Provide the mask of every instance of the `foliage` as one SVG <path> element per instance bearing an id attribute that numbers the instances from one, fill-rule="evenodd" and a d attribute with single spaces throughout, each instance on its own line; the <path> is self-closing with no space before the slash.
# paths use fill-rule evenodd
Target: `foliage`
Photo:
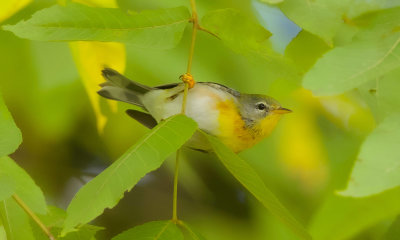
<path id="1" fill-rule="evenodd" d="M 183 240 L 183 236 L 181 232 L 178 228 L 173 222 L 169 220 L 170 221 L 159 221 L 149 222 L 144 224 L 128 230 L 120 234 L 113 238 L 113 240 L 134 239 L 153 239 L 166 240 L 170 239 Z"/>
<path id="2" fill-rule="evenodd" d="M 4 3 L 3 4 L 1 9 L 0 10 L 0 22 L 1 22 L 10 17 L 17 12 L 22 8 L 29 4 L 32 0 L 11 0 Z"/>
<path id="3" fill-rule="evenodd" d="M 126 42 L 135 46 L 142 47 L 148 47 L 164 49 L 173 47 L 179 41 L 185 26 L 189 19 L 189 14 L 186 8 L 163 9 L 151 11 L 145 11 L 140 13 L 129 15 L 117 9 L 97 8 L 93 8 L 78 4 L 71 3 L 64 7 L 57 5 L 47 9 L 37 12 L 30 20 L 21 22 L 13 26 L 4 26 L 4 29 L 12 31 L 20 37 L 44 41 L 75 41 L 82 40 L 109 41 Z"/>
<path id="4" fill-rule="evenodd" d="M 397 218 L 393 223 L 387 233 L 385 234 L 384 239 L 387 240 L 395 240 L 400 234 L 400 219 L 398 216 Z"/>
<path id="5" fill-rule="evenodd" d="M 349 182 L 347 189 L 341 192 L 342 195 L 359 197 L 372 195 L 400 185 L 400 174 L 398 174 L 400 156 L 397 151 L 397 148 L 400 141 L 400 114 L 396 113 L 387 117 L 377 127 L 367 138 L 364 142 L 362 146 L 351 176 Z M 379 162 L 375 161 L 380 158 Z"/>
<path id="6" fill-rule="evenodd" d="M 10 188 L 14 189 L 13 192 L 19 195 L 33 211 L 44 214 L 46 211 L 46 206 L 43 194 L 39 187 L 36 186 L 34 182 L 27 173 L 14 162 L 11 158 L 7 157 L 2 157 L 0 160 L 0 175 L 3 179 L 7 179 L 2 186 Z"/>
<path id="7" fill-rule="evenodd" d="M 85 42 L 74 42 L 69 44 L 80 75 L 96 115 L 98 132 L 102 132 L 107 120 L 107 118 L 101 110 L 100 105 L 100 97 L 97 93 L 96 90 L 99 84 L 103 83 L 103 78 L 98 74 L 104 66 L 108 66 L 118 71 L 123 72 L 125 68 L 125 47 L 123 44 L 114 42 L 94 42 L 89 41 Z M 108 101 L 109 105 L 112 110 L 116 111 L 117 106 L 115 102 Z"/>
<path id="8" fill-rule="evenodd" d="M 312 69 L 306 75 L 304 79 L 304 86 L 314 91 L 314 93 L 323 95 L 344 93 L 342 92 L 353 89 L 370 80 L 376 79 L 393 70 L 400 67 L 400 62 L 398 56 L 400 53 L 400 32 L 395 29 L 398 24 L 398 16 L 400 12 L 400 8 L 393 8 L 369 15 L 360 19 L 355 19 L 354 22 L 359 23 L 362 27 L 354 37 L 354 41 L 341 47 L 334 48 L 323 56 Z"/>
<path id="9" fill-rule="evenodd" d="M 396 239 L 399 231 L 400 156 L 396 148 L 400 145 L 400 17 L 399 1 L 359 0 L 261 0 L 233 2 L 228 0 L 198 2 L 201 22 L 197 23 L 197 13 L 192 2 L 190 15 L 189 1 L 150 1 L 142 2 L 103 0 L 47 1 L 8 1 L 0 3 L 1 41 L 0 45 L 2 69 L 0 107 L 0 239 L 3 233 L 11 240 L 47 239 L 52 234 L 60 239 L 206 239 L 270 239 Z M 177 219 L 149 222 L 153 216 L 164 217 L 165 198 L 159 194 L 167 187 L 161 183 L 155 194 L 138 203 L 123 205 L 133 194 L 137 202 L 138 192 L 169 169 L 161 167 L 166 159 L 185 144 L 198 129 L 196 122 L 181 114 L 163 120 L 149 132 L 121 114 L 130 105 L 107 102 L 96 95 L 97 85 L 103 81 L 99 71 L 105 66 L 112 67 L 149 85 L 170 82 L 182 73 L 190 35 L 195 51 L 192 71 L 197 81 L 221 82 L 245 92 L 267 92 L 295 111 L 282 123 L 271 137 L 240 155 L 235 154 L 214 137 L 202 132 L 222 164 L 242 186 L 237 186 L 214 161 L 202 161 L 212 155 L 184 151 L 188 163 L 182 169 L 180 184 L 185 191 L 182 215 L 203 234 L 198 234 L 187 223 Z M 271 38 L 279 35 L 268 28 L 270 22 L 261 21 L 265 14 L 259 5 L 283 14 L 302 29 L 286 48 L 284 54 L 277 52 Z M 57 195 L 71 200 L 71 184 L 78 174 L 84 183 L 88 179 L 80 172 L 72 172 L 74 168 L 84 171 L 96 171 L 96 176 L 81 187 L 67 207 L 67 211 L 47 205 L 40 184 L 49 202 L 57 202 Z M 115 229 L 105 219 L 120 209 L 136 211 L 125 219 L 122 212 L 116 218 L 123 224 Z M 244 186 L 274 217 L 257 210 L 259 205 L 243 194 Z M 118 160 L 106 167 L 103 160 L 114 159 Z M 57 191 L 51 193 L 48 189 L 53 183 Z M 219 196 L 229 194 L 220 204 Z M 190 197 L 203 202 L 202 207 Z M 105 228 L 89 225 L 91 221 Z M 194 57 L 189 54 L 189 66 Z M 187 24 L 194 24 L 191 31 Z M 34 177 L 34 181 L 24 168 Z"/>
<path id="10" fill-rule="evenodd" d="M 18 129 L 13 120 L 12 117 L 3 101 L 3 100 L 0 94 L 0 135 L 3 136 L 8 136 L 6 139 L 5 137 L 0 140 L 0 157 L 10 154 L 16 150 L 22 141 L 22 138 L 20 130 Z"/>
<path id="11" fill-rule="evenodd" d="M 236 10 L 232 9 L 222 9 L 207 13 L 202 19 L 203 26 L 221 39 L 223 43 L 233 50 L 248 57 L 262 58 L 267 64 L 265 66 L 274 77 L 296 78 L 297 71 L 296 67 L 291 64 L 291 62 L 280 54 L 273 50 L 272 46 L 269 40 L 271 33 L 259 24 L 253 21 Z M 287 71 L 281 71 L 284 67 Z"/>
<path id="12" fill-rule="evenodd" d="M 294 232 L 304 239 L 311 239 L 307 232 L 283 206 L 279 201 L 270 191 L 265 185 L 262 180 L 254 170 L 243 160 L 235 154 L 215 137 L 207 134 L 206 136 L 216 154 L 225 166 L 239 182 L 245 186 L 271 213 L 275 215 L 291 228 L 292 228 Z"/>
<path id="13" fill-rule="evenodd" d="M 398 187 L 397 189 L 387 191 L 381 194 L 358 199 L 356 198 L 333 196 L 329 196 L 321 207 L 317 214 L 316 213 L 310 227 L 310 231 L 315 239 L 349 239 L 362 229 L 367 229 L 381 221 L 395 216 L 399 212 L 399 208 L 398 200 L 400 196 L 400 191 Z"/>
<path id="14" fill-rule="evenodd" d="M 161 123 L 149 133 L 140 140 L 108 168 L 82 188 L 76 195 L 69 206 L 63 232 L 64 234 L 70 232 L 75 226 L 87 223 L 102 213 L 105 208 L 111 208 L 115 206 L 122 197 L 125 191 L 129 191 L 143 176 L 149 172 L 159 168 L 163 161 L 186 142 L 193 134 L 196 129 L 196 123 L 192 120 L 181 115 L 167 119 Z M 85 211 L 81 210 L 85 207 Z"/>

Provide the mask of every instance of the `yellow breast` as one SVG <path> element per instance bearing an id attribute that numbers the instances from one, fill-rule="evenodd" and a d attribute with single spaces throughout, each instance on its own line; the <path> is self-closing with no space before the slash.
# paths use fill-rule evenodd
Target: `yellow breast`
<path id="1" fill-rule="evenodd" d="M 239 110 L 235 104 L 232 100 L 226 100 L 228 101 L 223 101 L 217 104 L 217 107 L 220 113 L 219 116 L 219 134 L 218 136 L 225 145 L 226 145 L 236 153 L 251 147 L 270 134 L 270 133 L 275 127 L 281 115 L 270 113 L 267 117 L 260 121 L 252 127 L 246 127 L 245 123 L 239 113 Z"/>

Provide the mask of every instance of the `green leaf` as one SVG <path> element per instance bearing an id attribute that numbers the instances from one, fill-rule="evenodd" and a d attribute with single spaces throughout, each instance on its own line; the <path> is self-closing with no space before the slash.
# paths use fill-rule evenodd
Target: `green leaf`
<path id="1" fill-rule="evenodd" d="M 35 212 L 43 214 L 46 213 L 46 203 L 43 194 L 41 190 L 34 182 L 28 174 L 20 167 L 15 163 L 15 161 L 8 157 L 0 157 L 0 178 L 4 177 L 10 180 L 10 184 L 14 185 L 15 192 L 27 205 L 31 209 Z"/>
<path id="2" fill-rule="evenodd" d="M 348 10 L 347 15 L 349 18 L 353 18 L 361 15 L 365 13 L 380 10 L 396 7 L 400 5 L 400 2 L 397 0 L 384 0 L 386 1 L 378 0 L 351 0 L 349 5 L 349 9 Z"/>
<path id="3" fill-rule="evenodd" d="M 333 46 L 333 38 L 338 34 L 343 34 L 340 30 L 344 27 L 353 25 L 352 19 L 360 16 L 365 13 L 390 8 L 399 5 L 399 2 L 395 0 L 390 1 L 372 0 L 343 0 L 339 1 L 335 0 L 286 0 L 278 6 L 286 16 L 302 28 L 322 38 L 328 45 Z"/>
<path id="4" fill-rule="evenodd" d="M 400 206 L 399 202 L 400 196 L 400 187 L 377 195 L 364 198 L 357 198 L 334 196 L 328 198 L 316 213 L 311 221 L 310 232 L 315 240 L 327 240 L 350 239 L 358 233 L 365 229 L 367 229 L 383 220 L 393 217 L 400 213 Z"/>
<path id="5" fill-rule="evenodd" d="M 166 221 L 157 221 L 149 222 L 139 226 L 130 229 L 116 236 L 111 240 L 128 240 L 132 239 L 149 240 L 182 240 L 184 239 L 182 234 L 178 227 L 170 220 Z"/>
<path id="6" fill-rule="evenodd" d="M 29 217 L 17 203 L 11 198 L 5 200 L 0 202 L 0 214 L 7 236 L 7 240 L 35 240 L 33 232 L 30 223 Z"/>
<path id="7" fill-rule="evenodd" d="M 7 238 L 6 231 L 2 223 L 1 222 L 0 220 L 0 240 L 6 240 Z M 1 201 L 0 203 L 1 205 Z M 1 221 L 1 217 L 0 219 Z"/>
<path id="8" fill-rule="evenodd" d="M 360 86 L 358 90 L 363 98 L 363 100 L 367 102 L 370 108 L 373 112 L 375 116 L 376 121 L 379 122 L 383 120 L 387 116 L 400 111 L 400 94 L 398 94 L 400 91 L 400 85 L 398 80 L 400 79 L 400 68 L 399 68 L 385 75 L 384 77 L 372 80 Z"/>
<path id="9" fill-rule="evenodd" d="M 330 49 L 326 43 L 316 36 L 306 31 L 303 30 L 290 42 L 285 51 L 285 56 L 293 60 L 295 64 L 301 67 L 304 72 L 307 72 L 324 53 Z"/>
<path id="10" fill-rule="evenodd" d="M 36 186 L 34 182 L 26 172 L 21 168 L 9 157 L 1 157 L 0 160 L 0 192 L 4 197 L 15 193 L 23 200 L 30 209 L 37 213 L 45 214 L 47 209 L 44 197 L 39 187 Z M 32 229 L 29 222 L 29 217 L 17 203 L 10 197 L 0 202 L 0 213 L 7 235 L 7 239 L 12 240 L 18 240 L 22 239 L 27 240 L 34 240 Z"/>
<path id="11" fill-rule="evenodd" d="M 320 37 L 326 41 L 330 45 L 332 45 L 332 38 L 333 38 L 343 22 L 342 18 L 344 11 L 344 7 L 347 1 L 327 0 L 316 0 L 312 1 L 306 0 L 286 0 L 278 6 L 286 16 L 302 28 Z"/>
<path id="12" fill-rule="evenodd" d="M 96 226 L 86 224 L 81 227 L 80 227 L 78 231 L 68 233 L 66 236 L 60 237 L 56 239 L 60 240 L 95 240 L 95 236 L 97 232 L 103 229 L 103 228 Z M 58 228 L 55 230 L 59 233 L 61 233 L 62 229 L 63 228 Z M 42 240 L 46 240 L 48 239 L 44 239 Z"/>
<path id="13" fill-rule="evenodd" d="M 270 47 L 270 43 L 268 40 L 272 34 L 259 24 L 249 19 L 236 10 L 232 9 L 222 9 L 209 12 L 202 18 L 202 26 L 215 34 L 227 45 L 238 52 L 242 53 L 263 51 L 264 48 Z"/>
<path id="14" fill-rule="evenodd" d="M 0 175 L 0 187 L 1 185 L 0 192 L 0 201 L 2 201 L 10 197 L 15 191 L 15 187 L 13 179 L 8 176 L 1 174 Z"/>
<path id="15" fill-rule="evenodd" d="M 394 33 L 387 37 L 379 40 L 361 40 L 353 42 L 352 44 L 336 48 L 324 55 L 304 77 L 303 86 L 312 91 L 316 95 L 332 95 L 339 94 L 357 87 L 369 80 L 374 79 L 400 66 L 400 62 L 397 56 L 400 55 L 400 48 L 398 47 L 400 42 L 400 33 Z"/>
<path id="16" fill-rule="evenodd" d="M 345 196 L 362 197 L 378 193 L 395 187 L 400 186 L 400 153 L 398 149 L 400 145 L 400 112 L 387 117 L 383 122 L 381 122 L 378 126 L 367 138 L 363 144 L 354 167 L 346 190 L 339 193 Z"/>
<path id="17" fill-rule="evenodd" d="M 386 233 L 383 238 L 383 240 L 397 240 L 400 235 L 400 216 L 398 216 L 393 222 L 392 224 Z"/>
<path id="18" fill-rule="evenodd" d="M 60 208 L 53 206 L 48 206 L 48 209 L 46 214 L 44 216 L 43 214 L 39 215 L 38 216 L 43 223 L 48 227 L 52 229 L 57 227 L 61 228 L 66 217 L 66 211 Z"/>
<path id="19" fill-rule="evenodd" d="M 50 230 L 53 235 L 59 240 L 94 240 L 94 237 L 97 232 L 104 228 L 96 226 L 86 224 L 80 227 L 78 231 L 71 232 L 64 236 L 63 237 L 59 236 L 62 230 L 62 227 L 66 216 L 66 212 L 62 209 L 52 206 L 48 206 L 48 213 L 45 215 L 38 215 L 43 224 L 45 224 Z M 48 236 L 43 233 L 43 232 L 32 219 L 30 220 L 34 235 L 36 240 L 48 240 Z"/>
<path id="20" fill-rule="evenodd" d="M 255 170 L 247 163 L 222 143 L 215 137 L 204 133 L 216 154 L 223 164 L 240 183 L 264 205 L 271 213 L 277 217 L 291 229 L 296 234 L 303 239 L 311 239 L 311 237 L 304 228 L 290 213 L 279 201 L 271 191 L 266 186 Z"/>
<path id="21" fill-rule="evenodd" d="M 191 238 L 191 239 L 196 240 L 206 240 L 206 238 L 200 234 L 193 230 L 192 229 L 188 224 L 182 221 L 179 221 L 179 225 L 188 232 Z"/>
<path id="22" fill-rule="evenodd" d="M 0 137 L 1 135 L 0 142 L 0 157 L 8 155 L 14 152 L 18 147 L 22 141 L 22 136 L 20 131 L 14 122 L 12 117 L 5 104 L 3 101 L 1 94 L 0 95 Z"/>
<path id="23" fill-rule="evenodd" d="M 142 138 L 138 143 L 133 146 L 113 164 L 79 190 L 79 191 L 73 199 L 67 210 L 67 217 L 64 225 L 63 234 L 67 233 L 73 230 L 77 225 L 84 224 L 92 220 L 103 212 L 105 208 L 113 208 L 123 196 L 124 192 L 132 189 L 137 182 L 146 174 L 160 167 L 165 159 L 184 144 L 193 134 L 197 128 L 197 124 L 192 120 L 182 115 L 176 115 L 162 122 L 158 125 L 149 133 Z"/>
<path id="24" fill-rule="evenodd" d="M 263 62 L 268 69 L 273 78 L 284 77 L 291 80 L 298 78 L 298 70 L 295 65 L 293 65 L 291 61 L 273 50 L 269 38 L 272 34 L 258 23 L 253 21 L 236 10 L 232 9 L 222 9 L 209 12 L 203 17 L 201 22 L 202 26 L 220 38 L 224 44 L 236 52 L 259 62 Z"/>
<path id="25" fill-rule="evenodd" d="M 150 10 L 130 15 L 119 9 L 93 8 L 78 4 L 71 3 L 64 7 L 58 5 L 36 12 L 30 20 L 20 22 L 15 25 L 7 25 L 2 28 L 11 31 L 19 37 L 33 40 L 48 41 L 112 41 L 129 43 L 138 47 L 147 47 L 165 49 L 174 47 L 180 40 L 185 27 L 191 17 L 186 7 L 181 7 L 169 9 Z"/>
<path id="26" fill-rule="evenodd" d="M 276 4 L 281 3 L 285 0 L 260 0 L 260 2 L 261 2 L 273 5 Z"/>
<path id="27" fill-rule="evenodd" d="M 305 76 L 303 82 L 304 87 L 311 90 L 317 95 L 330 95 L 339 94 L 357 87 L 370 80 L 375 79 L 399 67 L 400 67 L 400 32 L 396 30 L 400 22 L 398 17 L 400 13 L 400 7 L 379 12 L 373 15 L 369 15 L 356 21 L 363 26 L 352 43 L 344 46 L 335 48 L 324 55 Z"/>

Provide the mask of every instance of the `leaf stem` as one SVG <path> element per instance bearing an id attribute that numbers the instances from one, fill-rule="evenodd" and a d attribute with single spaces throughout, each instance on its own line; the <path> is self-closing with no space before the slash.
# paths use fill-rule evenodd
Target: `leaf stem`
<path id="1" fill-rule="evenodd" d="M 192 32 L 191 43 L 189 53 L 187 68 L 186 74 L 182 75 L 181 78 L 185 85 L 182 103 L 181 114 L 185 114 L 187 99 L 188 92 L 189 88 L 194 86 L 194 81 L 191 72 L 193 58 L 195 45 L 196 35 L 197 37 L 197 30 L 201 28 L 198 23 L 198 17 L 197 13 L 195 0 L 190 0 L 190 3 L 192 12 L 192 16 L 191 21 L 193 25 Z M 180 149 L 178 149 L 176 153 L 175 167 L 174 176 L 173 199 L 173 208 L 172 221 L 177 224 L 179 220 L 177 216 L 177 201 L 178 181 L 179 165 L 179 161 Z"/>
<path id="2" fill-rule="evenodd" d="M 179 162 L 180 158 L 179 157 L 180 153 L 180 149 L 178 149 L 176 153 L 176 158 L 174 176 L 174 180 L 173 197 L 173 215 L 172 220 L 175 224 L 176 223 L 178 222 L 177 211 L 177 194 L 178 180 L 179 166 Z"/>
<path id="3" fill-rule="evenodd" d="M 44 225 L 34 212 L 28 207 L 18 195 L 14 194 L 12 196 L 15 201 L 33 220 L 41 229 L 48 237 L 51 240 L 55 240 L 55 238 L 51 233 L 48 228 Z"/>
<path id="4" fill-rule="evenodd" d="M 189 73 L 190 75 L 192 65 L 192 61 L 194 52 L 196 36 L 197 36 L 197 31 L 199 28 L 198 18 L 197 13 L 195 2 L 195 0 L 190 0 L 191 4 L 192 12 L 192 17 L 191 21 L 193 24 L 192 33 L 191 44 L 189 53 L 187 69 L 187 73 Z"/>

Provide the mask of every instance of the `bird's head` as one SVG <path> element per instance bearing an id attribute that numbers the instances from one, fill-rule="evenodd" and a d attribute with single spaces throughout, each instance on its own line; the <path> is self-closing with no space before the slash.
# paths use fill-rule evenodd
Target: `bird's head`
<path id="1" fill-rule="evenodd" d="M 276 124 L 282 114 L 293 112 L 287 108 L 283 108 L 279 102 L 269 96 L 256 94 L 242 94 L 238 101 L 240 113 L 242 117 L 245 122 L 247 127 L 257 127 L 262 128 L 270 132 L 270 127 L 272 131 L 272 129 Z"/>

